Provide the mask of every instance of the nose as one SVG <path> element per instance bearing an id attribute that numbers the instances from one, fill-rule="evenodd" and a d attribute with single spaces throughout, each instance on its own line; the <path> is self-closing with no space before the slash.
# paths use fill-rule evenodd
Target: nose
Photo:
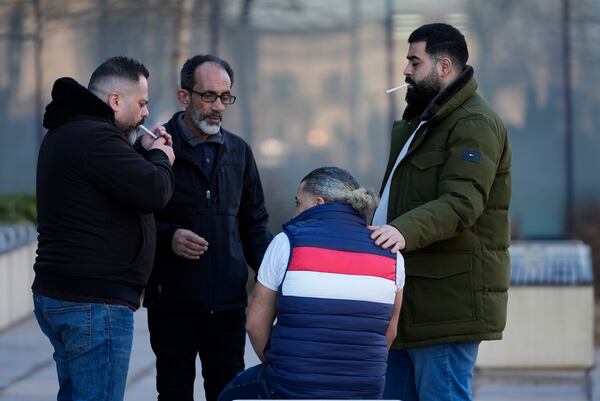
<path id="1" fill-rule="evenodd" d="M 412 67 L 410 63 L 408 63 L 405 68 L 404 67 L 403 74 L 407 77 L 412 77 L 413 72 L 412 71 Z"/>
<path id="2" fill-rule="evenodd" d="M 142 107 L 141 116 L 144 120 L 145 119 L 149 116 L 149 110 L 147 106 Z"/>
<path id="3" fill-rule="evenodd" d="M 226 109 L 226 105 L 223 104 L 220 97 L 218 97 L 212 104 L 212 109 L 219 112 L 224 112 Z"/>

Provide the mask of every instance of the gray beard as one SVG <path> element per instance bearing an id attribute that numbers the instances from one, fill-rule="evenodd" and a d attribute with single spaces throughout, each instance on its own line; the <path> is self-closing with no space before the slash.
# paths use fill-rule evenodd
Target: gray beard
<path id="1" fill-rule="evenodd" d="M 197 115 L 193 116 L 192 115 L 192 119 L 197 128 L 203 132 L 205 134 L 210 136 L 218 134 L 220 131 L 221 125 L 220 123 L 216 125 L 209 124 L 204 120 L 199 118 L 201 117 Z"/>
<path id="2" fill-rule="evenodd" d="M 119 122 L 115 121 L 115 124 L 117 127 L 123 134 L 127 140 L 130 144 L 134 144 L 138 136 L 139 132 L 138 127 L 136 126 L 134 127 L 121 125 Z M 142 122 L 143 124 L 143 119 Z"/>
<path id="3" fill-rule="evenodd" d="M 124 134 L 129 143 L 133 145 L 135 142 L 138 136 L 139 132 L 137 128 L 133 128 L 135 129 L 131 129 L 124 132 Z"/>

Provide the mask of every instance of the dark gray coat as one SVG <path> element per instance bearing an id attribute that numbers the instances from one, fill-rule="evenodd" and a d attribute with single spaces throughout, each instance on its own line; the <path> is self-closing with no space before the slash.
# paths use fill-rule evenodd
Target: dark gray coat
<path id="1" fill-rule="evenodd" d="M 220 149 L 215 163 L 213 176 L 210 181 L 195 161 L 192 147 L 185 139 L 177 124 L 180 113 L 175 114 L 165 126 L 173 138 L 173 147 L 176 157 L 173 169 L 175 180 L 175 191 L 166 208 L 156 214 L 158 233 L 158 242 L 155 266 L 146 294 L 145 306 L 191 308 L 203 311 L 237 309 L 244 308 L 247 302 L 246 286 L 248 265 L 257 271 L 272 236 L 267 228 L 268 216 L 264 203 L 263 191 L 257 167 L 251 149 L 247 143 L 239 137 L 223 129 L 224 142 Z M 174 254 L 171 247 L 172 236 L 178 227 L 191 230 L 209 242 L 208 251 L 197 260 L 188 260 Z"/>

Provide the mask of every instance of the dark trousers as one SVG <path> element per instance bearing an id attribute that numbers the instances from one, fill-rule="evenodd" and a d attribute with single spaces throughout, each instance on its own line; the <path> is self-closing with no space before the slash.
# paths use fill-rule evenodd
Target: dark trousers
<path id="1" fill-rule="evenodd" d="M 196 356 L 200 356 L 204 386 L 207 401 L 216 401 L 223 388 L 244 368 L 245 328 L 245 310 L 240 310 L 206 313 L 188 310 L 153 308 L 148 308 L 148 322 L 151 346 L 156 356 L 158 401 L 193 401 L 194 382 L 196 374 L 195 368 Z"/>

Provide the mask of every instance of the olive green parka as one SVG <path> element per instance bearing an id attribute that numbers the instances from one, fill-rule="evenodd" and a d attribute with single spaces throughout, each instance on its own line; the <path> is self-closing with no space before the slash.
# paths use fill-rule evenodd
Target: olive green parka
<path id="1" fill-rule="evenodd" d="M 421 121 L 426 121 L 416 135 L 406 155 L 396 169 L 392 178 L 387 220 L 405 236 L 406 247 L 403 252 L 407 277 L 397 337 L 392 348 L 397 349 L 448 342 L 501 339 L 505 325 L 509 280 L 509 254 L 510 227 L 508 210 L 511 194 L 511 150 L 506 130 L 500 118 L 476 92 L 477 86 L 471 66 L 467 66 L 461 74 L 437 96 L 419 118 L 398 121 L 393 125 L 389 163 L 383 180 L 384 186 L 403 145 Z"/>

